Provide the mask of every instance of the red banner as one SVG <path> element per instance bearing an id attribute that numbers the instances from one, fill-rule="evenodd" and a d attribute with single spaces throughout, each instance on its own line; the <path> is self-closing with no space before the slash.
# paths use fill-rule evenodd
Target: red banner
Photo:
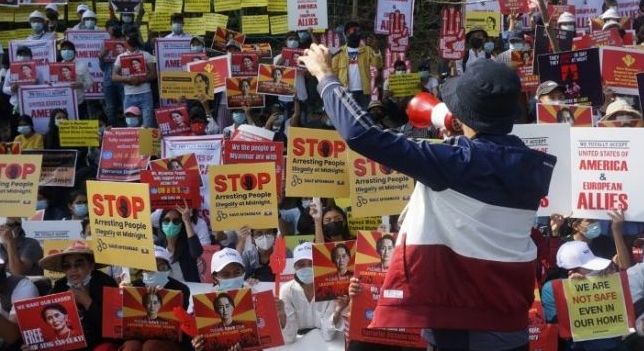
<path id="1" fill-rule="evenodd" d="M 439 42 L 439 53 L 441 58 L 448 60 L 459 60 L 464 57 L 465 43 L 465 31 L 462 24 L 462 15 L 461 11 L 453 7 L 444 8 L 441 12 L 442 23 Z"/>
<path id="2" fill-rule="evenodd" d="M 122 311 L 123 291 L 121 288 L 113 287 L 103 287 L 102 325 L 102 336 L 108 338 L 121 339 L 123 331 L 122 330 L 123 323 L 122 316 Z"/>
<path id="3" fill-rule="evenodd" d="M 56 63 L 49 63 L 49 80 L 53 83 L 72 83 L 76 82 L 76 76 L 75 63 L 71 62 L 60 62 Z"/>
<path id="4" fill-rule="evenodd" d="M 257 76 L 258 72 L 258 55 L 255 53 L 231 53 L 231 67 L 230 69 L 232 77 Z"/>
<path id="5" fill-rule="evenodd" d="M 37 84 L 37 74 L 36 70 L 37 62 L 32 60 L 33 61 L 24 61 L 12 62 L 10 65 L 10 70 L 8 78 L 11 83 L 24 84 Z"/>
<path id="6" fill-rule="evenodd" d="M 258 331 L 260 342 L 260 346 L 247 348 L 244 351 L 249 351 L 260 350 L 284 345 L 284 341 L 272 291 L 269 290 L 253 294 L 253 298 L 257 319 L 261 323 L 258 323 Z"/>
<path id="7" fill-rule="evenodd" d="M 213 84 L 214 88 L 214 93 L 222 92 L 225 91 L 226 83 L 226 78 L 230 76 L 230 73 L 228 63 L 228 56 L 222 56 L 211 58 L 205 61 L 192 62 L 186 65 L 189 72 L 201 72 L 212 73 L 214 76 Z"/>

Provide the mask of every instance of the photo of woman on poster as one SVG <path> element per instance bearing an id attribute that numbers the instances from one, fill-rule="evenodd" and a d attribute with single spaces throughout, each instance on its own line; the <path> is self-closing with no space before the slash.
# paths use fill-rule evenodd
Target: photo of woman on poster
<path id="1" fill-rule="evenodd" d="M 158 313 L 163 303 L 161 295 L 157 292 L 153 291 L 142 296 L 142 303 L 146 310 L 147 319 L 152 320 L 156 320 L 158 317 Z"/>
<path id="2" fill-rule="evenodd" d="M 194 86 L 197 93 L 197 96 L 201 96 L 202 94 L 208 96 L 210 91 L 209 86 L 210 86 L 209 79 L 206 75 L 201 73 L 197 73 L 194 78 L 193 81 Z"/>
<path id="3" fill-rule="evenodd" d="M 331 252 L 331 258 L 335 265 L 337 270 L 336 274 L 338 278 L 347 278 L 353 276 L 353 271 L 348 270 L 351 256 L 350 255 L 350 251 L 344 243 L 340 243 L 335 246 Z"/>
<path id="4" fill-rule="evenodd" d="M 237 322 L 233 319 L 233 315 L 235 307 L 235 303 L 231 296 L 224 292 L 217 295 L 217 298 L 213 302 L 214 309 L 221 318 L 221 323 L 217 326 L 222 327 L 236 327 L 238 326 L 243 327 L 242 323 Z"/>
<path id="5" fill-rule="evenodd" d="M 70 67 L 63 66 L 60 70 L 60 77 L 59 81 L 62 82 L 73 82 L 74 80 L 72 76 L 71 70 Z"/>
<path id="6" fill-rule="evenodd" d="M 67 308 L 59 304 L 55 303 L 46 305 L 41 311 L 41 318 L 54 332 L 56 340 L 65 340 L 75 336 L 81 335 L 81 331 L 74 330 L 69 319 Z"/>

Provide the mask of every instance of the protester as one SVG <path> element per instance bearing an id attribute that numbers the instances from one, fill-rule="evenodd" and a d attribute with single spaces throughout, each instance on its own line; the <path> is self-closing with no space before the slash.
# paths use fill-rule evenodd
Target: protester
<path id="1" fill-rule="evenodd" d="M 14 304 L 17 301 L 38 297 L 38 291 L 33 283 L 27 278 L 17 275 L 10 274 L 7 270 L 4 260 L 0 258 L 0 349 L 7 351 L 15 351 L 20 350 L 21 336 L 15 311 Z"/>
<path id="2" fill-rule="evenodd" d="M 17 132 L 20 134 L 15 137 L 14 142 L 20 142 L 22 149 L 43 149 L 44 145 L 43 136 L 35 132 L 34 126 L 32 118 L 27 115 L 23 115 L 18 118 L 17 124 Z"/>
<path id="3" fill-rule="evenodd" d="M 539 103 L 548 104 L 563 104 L 565 97 L 564 95 L 565 87 L 564 87 L 553 81 L 549 80 L 542 83 L 538 86 L 536 93 L 536 97 Z"/>
<path id="4" fill-rule="evenodd" d="M 312 205 L 310 210 L 315 222 L 315 242 L 318 243 L 348 240 L 353 239 L 349 232 L 347 215 L 342 209 L 334 205 L 332 205 L 324 208 L 321 216 L 316 216 L 318 209 L 313 206 Z"/>
<path id="5" fill-rule="evenodd" d="M 473 26 L 466 34 L 465 38 L 468 48 L 466 51 L 463 59 L 455 62 L 456 66 L 456 70 L 458 75 L 462 74 L 475 62 L 481 59 L 490 59 L 492 56 L 483 50 L 483 45 L 486 40 L 487 42 L 488 36 L 487 31 L 482 26 Z"/>
<path id="6" fill-rule="evenodd" d="M 12 111 L 14 115 L 19 114 L 19 109 L 20 103 L 18 93 L 19 84 L 15 81 L 10 77 L 5 77 L 3 84 L 3 93 L 10 96 L 9 102 L 12 106 Z M 25 46 L 20 46 L 16 51 L 17 62 L 29 61 L 33 59 L 33 55 L 31 49 Z M 44 83 L 44 79 L 40 73 L 37 73 L 36 83 L 40 84 Z M 9 124 L 12 126 L 15 124 Z"/>
<path id="7" fill-rule="evenodd" d="M 69 30 L 84 30 L 86 29 L 84 21 L 82 19 L 83 14 L 90 9 L 89 8 L 86 4 L 80 3 L 76 8 L 76 12 L 79 23 L 74 26 Z"/>
<path id="8" fill-rule="evenodd" d="M 270 282 L 275 282 L 275 275 L 272 271 L 270 265 L 270 258 L 273 252 L 277 230 L 273 228 L 259 229 L 252 229 L 245 225 L 237 231 L 238 237 L 237 249 L 242 256 L 246 270 L 246 279 L 252 278 L 259 281 Z M 246 248 L 246 244 L 249 237 L 252 243 L 252 248 Z"/>
<path id="9" fill-rule="evenodd" d="M 29 16 L 29 22 L 32 29 L 31 34 L 26 38 L 29 40 L 52 40 L 56 39 L 55 33 L 46 31 L 45 21 L 48 19 L 41 12 L 36 10 L 32 12 Z"/>
<path id="10" fill-rule="evenodd" d="M 27 237 L 22 227 L 21 218 L 9 217 L 6 221 L 0 228 L 0 258 L 4 261 L 4 266 L 9 273 L 22 276 L 35 276 L 42 275 L 43 272 L 37 264 L 39 260 L 43 258 L 43 250 L 36 239 Z"/>
<path id="11" fill-rule="evenodd" d="M 96 14 L 92 11 L 88 9 L 87 11 L 84 11 L 81 17 L 81 22 L 83 23 L 84 29 L 85 30 L 100 30 L 96 28 L 97 18 Z"/>
<path id="12" fill-rule="evenodd" d="M 171 32 L 164 38 L 191 38 L 192 36 L 188 34 L 183 31 L 184 21 L 184 17 L 182 13 L 174 13 L 170 16 Z"/>
<path id="13" fill-rule="evenodd" d="M 71 83 L 71 87 L 75 90 L 77 99 L 79 118 L 82 119 L 86 119 L 92 114 L 86 101 L 85 100 L 85 92 L 90 90 L 93 85 L 93 81 L 87 65 L 85 62 L 75 60 L 76 56 L 76 49 L 74 44 L 70 41 L 63 41 L 60 46 L 61 49 L 60 54 L 64 63 L 74 63 L 75 69 L 76 81 Z"/>

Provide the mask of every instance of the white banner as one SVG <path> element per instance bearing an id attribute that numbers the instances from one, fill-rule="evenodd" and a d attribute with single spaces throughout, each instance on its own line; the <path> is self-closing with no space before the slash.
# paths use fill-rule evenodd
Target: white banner
<path id="1" fill-rule="evenodd" d="M 190 38 L 176 39 L 178 38 L 157 38 L 155 41 L 155 52 L 157 60 L 156 69 L 157 67 L 157 77 L 160 77 L 162 71 L 185 71 L 184 67 L 181 64 L 181 53 L 190 53 Z M 161 106 L 167 106 L 174 105 L 168 99 L 160 99 Z"/>
<path id="2" fill-rule="evenodd" d="M 37 69 L 39 77 L 43 79 L 43 82 L 49 80 L 49 62 L 56 62 L 57 58 L 55 40 L 11 40 L 9 43 L 9 53 L 10 61 L 13 62 L 17 61 L 17 51 L 20 46 L 25 46 L 31 49 L 33 60 L 37 61 Z"/>
<path id="3" fill-rule="evenodd" d="M 22 114 L 28 115 L 33 119 L 35 132 L 43 135 L 47 133 L 51 110 L 58 108 L 65 109 L 68 113 L 69 120 L 74 120 L 78 119 L 77 102 L 77 98 L 75 90 L 68 86 L 32 85 L 20 86 L 18 91 L 20 104 L 20 110 Z"/>
<path id="4" fill-rule="evenodd" d="M 76 240 L 85 239 L 83 233 L 82 221 L 76 220 L 28 221 L 22 221 L 22 227 L 27 237 L 36 239 L 37 240 Z"/>
<path id="5" fill-rule="evenodd" d="M 109 33 L 105 31 L 66 31 L 66 39 L 74 44 L 76 52 L 75 61 L 81 62 L 86 64 L 94 82 L 92 88 L 84 94 L 87 99 L 104 99 L 103 88 L 103 73 L 100 66 L 99 54 L 104 46 L 104 40 L 109 39 Z"/>
<path id="6" fill-rule="evenodd" d="M 589 22 L 591 19 L 599 17 L 602 13 L 602 4 L 605 2 L 602 0 L 571 0 L 566 4 L 575 6 L 576 29 L 590 29 Z"/>
<path id="7" fill-rule="evenodd" d="M 377 9 L 374 26 L 376 34 L 389 34 L 389 17 L 391 13 L 397 11 L 404 16 L 405 25 L 408 29 L 409 37 L 413 36 L 413 18 L 414 0 L 378 0 Z"/>
<path id="8" fill-rule="evenodd" d="M 288 12 L 288 29 L 292 31 L 302 30 L 306 30 L 310 28 L 326 30 L 328 27 L 327 0 L 292 0 L 288 2 L 287 8 Z"/>

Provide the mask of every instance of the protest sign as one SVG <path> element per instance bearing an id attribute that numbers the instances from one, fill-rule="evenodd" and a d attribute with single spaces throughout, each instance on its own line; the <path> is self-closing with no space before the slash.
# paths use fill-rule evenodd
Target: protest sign
<path id="1" fill-rule="evenodd" d="M 269 130 L 265 128 L 251 125 L 247 124 L 242 124 L 236 128 L 230 137 L 231 140 L 242 141 L 255 141 L 259 142 L 270 141 L 274 140 L 275 132 Z"/>
<path id="2" fill-rule="evenodd" d="M 14 301 L 13 304 L 24 344 L 29 346 L 30 350 L 64 351 L 81 349 L 86 347 L 86 342 L 72 290 L 66 292 L 29 299 Z M 59 326 L 61 317 L 65 319 L 63 328 Z"/>
<path id="3" fill-rule="evenodd" d="M 282 330 L 279 320 L 278 313 L 276 308 L 275 301 L 272 291 L 269 290 L 256 293 L 253 294 L 253 301 L 258 322 L 257 326 L 260 345 L 256 347 L 251 347 L 247 349 L 251 351 L 265 349 L 284 345 Z"/>
<path id="4" fill-rule="evenodd" d="M 121 74 L 126 77 L 137 77 L 142 78 L 146 77 L 147 73 L 147 64 L 143 54 L 128 54 L 120 57 L 121 67 Z"/>
<path id="5" fill-rule="evenodd" d="M 183 67 L 181 61 L 182 54 L 190 52 L 190 38 L 157 38 L 155 41 L 155 51 L 157 59 L 157 73 L 160 77 L 161 72 L 171 72 L 182 71 Z"/>
<path id="6" fill-rule="evenodd" d="M 100 66 L 99 55 L 104 46 L 104 42 L 110 38 L 109 32 L 101 30 L 87 30 L 79 31 L 75 30 L 65 32 L 66 39 L 74 43 L 75 49 L 75 57 L 74 62 L 87 65 L 88 70 L 92 78 L 93 83 L 91 88 L 85 92 L 86 99 L 104 99 L 103 88 L 103 84 L 104 76 Z M 50 78 L 51 82 L 55 80 Z"/>
<path id="7" fill-rule="evenodd" d="M 68 119 L 75 120 L 78 118 L 77 99 L 76 91 L 68 86 L 59 86 L 38 85 L 34 86 L 20 86 L 18 92 L 21 113 L 30 116 L 34 123 L 34 132 L 41 134 L 46 134 L 49 129 L 49 122 L 51 110 L 58 108 L 66 110 L 68 114 Z"/>
<path id="8" fill-rule="evenodd" d="M 459 60 L 464 57 L 465 43 L 465 31 L 462 25 L 462 14 L 460 10 L 454 7 L 446 7 L 441 10 L 441 28 L 439 42 L 439 54 L 441 58 L 448 60 Z"/>
<path id="9" fill-rule="evenodd" d="M 293 96 L 295 93 L 295 81 L 296 69 L 291 67 L 260 64 L 258 78 L 257 93 L 269 95 L 288 96 Z"/>
<path id="10" fill-rule="evenodd" d="M 42 155 L 41 171 L 40 173 L 39 186 L 50 186 L 73 187 L 75 184 L 75 178 L 77 157 L 78 151 L 76 150 L 23 150 L 23 154 Z"/>
<path id="11" fill-rule="evenodd" d="M 170 136 L 174 136 L 191 135 L 190 123 L 187 109 L 183 104 L 178 106 L 173 106 L 155 109 L 155 116 L 163 137 Z"/>
<path id="12" fill-rule="evenodd" d="M 237 52 L 231 54 L 231 68 L 230 66 L 231 77 L 257 76 L 258 72 L 258 55 L 255 53 L 245 53 Z"/>
<path id="13" fill-rule="evenodd" d="M 193 62 L 187 64 L 187 70 L 190 72 L 199 72 L 212 74 L 213 79 L 211 84 L 214 89 L 214 93 L 224 92 L 226 88 L 226 78 L 230 76 L 230 73 L 227 56 L 220 56 L 218 57 L 211 58 L 205 61 Z"/>
<path id="14" fill-rule="evenodd" d="M 138 137 L 139 151 L 140 155 L 144 156 L 159 156 L 160 152 L 160 148 L 161 134 L 160 130 L 156 128 L 138 128 Z"/>
<path id="15" fill-rule="evenodd" d="M 231 109 L 240 108 L 247 106 L 253 108 L 264 107 L 264 96 L 260 95 L 256 93 L 258 84 L 258 81 L 256 77 L 246 77 L 242 78 L 226 78 L 226 94 L 228 107 Z"/>
<path id="16" fill-rule="evenodd" d="M 97 179 L 101 180 L 118 181 L 128 181 L 139 180 L 140 176 L 140 171 L 145 168 L 149 160 L 149 156 L 145 156 L 140 153 L 139 138 L 139 128 L 113 128 L 104 132 L 98 169 Z"/>
<path id="17" fill-rule="evenodd" d="M 59 121 L 58 129 L 60 144 L 61 147 L 99 147 L 99 141 L 98 120 L 66 120 L 64 119 Z"/>
<path id="18" fill-rule="evenodd" d="M 115 61 L 116 57 L 126 51 L 125 46 L 126 43 L 125 40 L 119 39 L 105 39 L 104 42 L 104 47 L 107 53 L 107 55 L 102 59 L 107 63 L 111 63 Z"/>
<path id="19" fill-rule="evenodd" d="M 353 276 L 353 272 L 355 256 L 355 241 L 345 241 L 315 244 L 313 246 L 313 255 L 314 285 L 316 301 L 322 301 L 333 300 L 340 296 L 346 295 L 348 290 L 349 280 Z"/>
<path id="20" fill-rule="evenodd" d="M 537 103 L 537 123 L 541 124 L 544 123 L 567 123 L 571 126 L 580 127 L 592 127 L 593 125 L 592 107 L 588 106 L 570 105 L 554 105 Z"/>
<path id="21" fill-rule="evenodd" d="M 272 48 L 270 43 L 264 42 L 262 43 L 244 44 L 241 45 L 241 53 L 253 53 L 257 55 L 261 59 L 271 59 L 273 55 L 272 54 Z"/>
<path id="22" fill-rule="evenodd" d="M 22 229 L 24 230 L 26 237 L 33 238 L 37 240 L 79 240 L 84 239 L 83 228 L 80 220 L 59 220 L 38 221 L 26 220 L 22 222 Z"/>
<path id="23" fill-rule="evenodd" d="M 602 81 L 600 69 L 599 48 L 582 50 L 543 55 L 538 56 L 540 82 L 551 80 L 565 87 L 565 104 L 575 104 L 599 106 L 603 103 Z"/>
<path id="24" fill-rule="evenodd" d="M 561 189 L 570 189 L 571 179 L 570 161 L 571 157 L 570 148 L 570 128 L 568 124 L 552 124 L 524 125 L 516 124 L 513 129 L 512 134 L 520 137 L 525 144 L 532 149 L 551 154 L 557 157 L 557 161 L 552 174 L 548 195 L 541 200 L 537 215 L 540 216 L 549 216 L 556 213 L 568 215 L 572 207 L 570 193 Z"/>
<path id="25" fill-rule="evenodd" d="M 9 43 L 9 54 L 10 62 L 16 62 L 21 61 L 18 59 L 17 52 L 18 48 L 24 46 L 29 48 L 32 53 L 32 60 L 37 61 L 37 69 L 39 78 L 43 81 L 47 81 L 49 72 L 48 67 L 49 63 L 56 62 L 57 57 L 56 54 L 56 46 L 54 40 L 11 40 Z"/>
<path id="26" fill-rule="evenodd" d="M 499 37 L 502 26 L 501 25 L 501 15 L 500 11 L 493 11 L 495 12 L 487 11 L 474 10 L 470 11 L 468 8 L 465 13 L 465 29 L 466 33 L 474 27 L 477 26 L 484 28 L 487 33 L 490 37 Z"/>
<path id="27" fill-rule="evenodd" d="M 41 170 L 42 155 L 0 155 L 0 216 L 11 217 L 28 217 L 32 215 L 36 207 L 38 186 Z"/>
<path id="28" fill-rule="evenodd" d="M 307 242 L 313 243 L 315 238 L 314 234 L 305 234 L 301 233 L 297 235 L 285 235 L 285 240 L 287 249 L 293 251 L 297 245 Z M 308 211 L 308 208 L 304 209 Z"/>
<path id="29" fill-rule="evenodd" d="M 217 27 L 215 33 L 212 44 L 212 49 L 224 52 L 226 46 L 228 42 L 232 40 L 236 41 L 240 45 L 245 42 L 246 34 L 238 32 L 225 28 L 221 27 Z M 216 11 L 219 12 L 219 10 Z"/>
<path id="30" fill-rule="evenodd" d="M 253 15 L 245 14 L 241 19 L 243 32 L 246 34 L 266 34 L 270 33 L 270 26 L 269 17 L 267 14 L 263 15 Z M 243 2 L 246 3 L 246 1 Z"/>
<path id="31" fill-rule="evenodd" d="M 201 197 L 199 191 L 201 180 L 194 154 L 189 157 L 185 157 L 195 163 L 193 170 L 184 169 L 179 158 L 172 158 L 167 160 L 167 168 L 163 169 L 141 170 L 141 182 L 149 184 L 151 204 L 153 208 L 173 209 L 184 204 L 184 199 L 190 208 L 200 208 L 201 204 Z M 186 164 L 186 169 L 191 165 Z"/>
<path id="32" fill-rule="evenodd" d="M 275 163 L 277 194 L 281 193 L 284 170 L 283 143 L 279 142 L 265 141 L 253 141 L 231 140 L 226 140 L 223 147 L 222 160 L 223 164 L 257 163 L 269 161 Z"/>
<path id="33" fill-rule="evenodd" d="M 121 339 L 123 334 L 123 314 L 122 310 L 123 304 L 123 289 L 116 287 L 103 287 L 102 323 L 102 336 L 108 338 Z"/>
<path id="34" fill-rule="evenodd" d="M 305 128 L 297 128 L 291 127 L 289 131 L 286 185 L 286 196 L 349 197 L 349 178 L 347 160 L 348 147 L 345 142 L 336 131 L 321 130 Z"/>
<path id="35" fill-rule="evenodd" d="M 208 58 L 206 54 L 205 53 L 197 52 L 190 52 L 186 53 L 181 53 L 180 56 L 181 67 L 185 70 L 187 70 L 187 66 L 189 63 L 202 61 L 207 59 Z"/>
<path id="36" fill-rule="evenodd" d="M 297 31 L 301 30 L 305 31 L 310 28 L 317 29 L 328 29 L 327 0 L 301 0 L 299 1 L 289 1 L 287 5 L 288 19 L 288 29 L 291 31 Z"/>
<path id="37" fill-rule="evenodd" d="M 630 294 L 626 272 L 622 272 L 604 276 L 587 276 L 583 279 L 565 279 L 552 281 L 557 309 L 559 329 L 561 337 L 566 338 L 572 337 L 575 342 L 623 336 L 631 333 L 629 329 L 635 328 L 635 321 L 632 300 Z"/>
<path id="38" fill-rule="evenodd" d="M 533 66 L 533 73 L 538 74 L 539 70 L 536 58 L 540 55 L 552 52 L 548 35 L 543 26 L 536 26 L 534 40 L 532 55 L 534 63 Z M 561 29 L 553 28 L 552 30 L 555 36 L 554 40 L 558 41 L 559 51 L 569 51 L 573 49 L 573 40 L 575 36 L 575 32 L 562 30 Z"/>
<path id="39" fill-rule="evenodd" d="M 409 29 L 409 37 L 413 36 L 413 16 L 414 0 L 378 0 L 377 4 L 376 13 L 374 24 L 375 34 L 390 34 L 389 30 L 390 28 L 390 15 L 396 11 L 402 15 L 402 21 L 406 22 L 406 25 Z"/>
<path id="40" fill-rule="evenodd" d="M 566 3 L 575 7 L 575 17 L 576 21 L 575 26 L 578 29 L 588 29 L 590 20 L 599 17 L 603 12 L 602 8 L 603 0 L 571 0 Z"/>
<path id="41" fill-rule="evenodd" d="M 94 253 L 96 262 L 112 265 L 156 271 L 156 263 L 154 252 L 150 214 L 152 210 L 150 205 L 148 185 L 143 183 L 121 183 L 101 181 L 87 181 L 87 190 L 90 210 L 89 214 L 94 245 Z"/>
<path id="42" fill-rule="evenodd" d="M 212 83 L 214 81 L 214 77 L 211 73 L 197 72 L 169 72 L 164 71 L 160 72 L 159 83 L 160 97 L 166 99 L 194 99 L 196 100 L 202 97 L 206 97 L 212 95 L 213 88 Z"/>
<path id="43" fill-rule="evenodd" d="M 257 317 L 254 309 L 251 289 L 246 288 L 242 289 L 193 295 L 194 309 L 199 334 L 205 336 L 205 350 L 222 351 L 229 350 L 231 346 L 238 343 L 245 349 L 250 347 L 259 346 L 259 340 L 257 328 Z"/>
<path id="44" fill-rule="evenodd" d="M 212 230 L 234 230 L 246 225 L 256 229 L 277 227 L 278 220 L 275 163 L 271 162 L 250 164 L 233 164 L 213 166 L 208 166 L 208 182 L 210 197 L 210 203 L 217 211 L 210 214 Z"/>
<path id="45" fill-rule="evenodd" d="M 177 342 L 181 341 L 182 333 L 180 327 L 180 322 L 173 312 L 173 308 L 183 308 L 183 295 L 181 291 L 164 289 L 158 289 L 151 293 L 144 287 L 124 287 L 122 302 L 123 310 L 123 338 L 127 339 L 150 340 L 148 339 L 161 340 L 168 340 Z"/>
<path id="46" fill-rule="evenodd" d="M 212 264 L 212 257 L 215 253 L 221 249 L 221 245 L 202 245 L 203 249 L 202 255 L 198 258 L 197 263 L 201 283 L 213 283 L 214 281 L 212 277 L 211 262 Z M 226 235 L 224 232 L 224 239 Z"/>
<path id="47" fill-rule="evenodd" d="M 16 155 L 21 153 L 21 143 L 19 142 L 0 142 L 0 154 L 3 155 Z"/>
<path id="48" fill-rule="evenodd" d="M 420 79 L 418 73 L 406 73 L 404 74 L 397 74 L 389 75 L 388 79 L 389 87 L 389 91 L 396 97 L 400 97 L 413 96 L 419 92 L 420 92 Z"/>
<path id="49" fill-rule="evenodd" d="M 288 15 L 274 15 L 269 17 L 270 23 L 270 31 L 272 35 L 284 34 L 288 32 Z"/>
<path id="50" fill-rule="evenodd" d="M 9 74 L 8 78 L 11 83 L 15 83 L 21 85 L 33 84 L 37 84 L 37 62 L 33 60 L 28 61 L 11 62 Z"/>
<path id="51" fill-rule="evenodd" d="M 563 12 L 567 12 L 573 15 L 574 17 L 576 14 L 576 10 L 574 5 L 569 5 L 557 4 L 559 5 L 548 4 L 547 7 L 547 11 L 549 16 L 550 22 L 551 23 L 557 23 L 559 17 Z"/>
<path id="52" fill-rule="evenodd" d="M 299 63 L 298 62 L 299 57 L 303 55 L 304 49 L 300 49 L 288 48 L 286 47 L 282 49 L 281 56 L 283 60 L 283 64 L 284 66 L 293 67 L 298 67 Z"/>
<path id="53" fill-rule="evenodd" d="M 389 35 L 387 37 L 387 49 L 392 52 L 399 53 L 406 53 L 409 43 L 409 29 L 406 23 L 405 19 L 405 15 L 398 10 L 393 10 L 395 11 L 389 13 L 388 30 Z"/>
<path id="54" fill-rule="evenodd" d="M 414 187 L 414 181 L 411 177 L 404 175 L 364 157 L 353 151 L 349 151 L 348 158 L 350 166 L 350 195 L 353 214 L 358 217 L 399 214 L 408 202 Z"/>
<path id="55" fill-rule="evenodd" d="M 633 49 L 613 47 L 600 47 L 601 73 L 605 82 L 605 86 L 610 88 L 617 94 L 636 95 L 639 93 L 636 75 L 644 69 L 642 65 L 644 61 L 644 51 L 637 49 Z"/>
<path id="56" fill-rule="evenodd" d="M 528 11 L 528 7 L 529 3 L 527 0 L 499 0 L 500 12 L 505 15 L 529 12 Z"/>

